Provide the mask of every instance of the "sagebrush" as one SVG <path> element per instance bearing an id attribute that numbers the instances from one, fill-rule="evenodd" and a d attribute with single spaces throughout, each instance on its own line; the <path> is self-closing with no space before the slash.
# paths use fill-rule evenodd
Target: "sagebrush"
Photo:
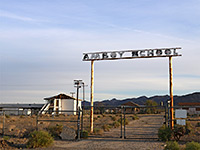
<path id="1" fill-rule="evenodd" d="M 30 137 L 27 143 L 27 148 L 38 148 L 47 147 L 53 144 L 53 140 L 54 142 L 53 138 L 48 132 L 44 131 L 35 131 L 31 133 L 30 132 Z"/>

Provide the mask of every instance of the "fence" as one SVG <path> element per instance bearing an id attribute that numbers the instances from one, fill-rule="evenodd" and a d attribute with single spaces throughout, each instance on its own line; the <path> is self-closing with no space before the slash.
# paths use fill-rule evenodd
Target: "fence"
<path id="1" fill-rule="evenodd" d="M 61 114 L 58 115 L 56 114 L 58 111 L 52 111 L 52 113 L 50 114 L 40 115 L 39 113 L 36 115 L 8 115 L 8 111 L 15 111 L 17 112 L 19 110 L 2 110 L 1 116 L 2 126 L 2 135 L 15 136 L 13 137 L 23 136 L 34 130 L 39 130 L 40 126 L 42 130 L 46 129 L 51 123 L 53 124 L 58 123 L 62 123 L 66 125 L 66 124 L 73 123 L 72 126 L 74 127 L 76 126 L 77 139 L 80 140 L 80 131 L 80 124 L 82 111 L 80 108 L 78 111 L 74 111 L 66 110 L 59 111 Z M 70 112 L 74 113 L 75 112 L 78 114 L 76 115 L 66 115 L 63 113 L 68 113 Z M 45 124 L 45 123 L 49 123 L 50 124 Z M 53 112 L 53 116 L 52 114 Z"/>

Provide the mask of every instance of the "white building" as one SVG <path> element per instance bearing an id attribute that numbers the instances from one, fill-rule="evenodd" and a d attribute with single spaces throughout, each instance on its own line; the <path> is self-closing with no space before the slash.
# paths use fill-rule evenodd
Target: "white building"
<path id="1" fill-rule="evenodd" d="M 43 107 L 40 112 L 40 113 L 45 114 L 43 113 L 62 114 L 71 114 L 76 115 L 77 100 L 74 98 L 65 94 L 58 94 L 58 95 L 46 98 L 43 99 L 47 101 L 47 102 Z M 83 101 L 79 99 L 78 102 L 78 107 L 81 108 L 81 101 Z"/>
<path id="2" fill-rule="evenodd" d="M 41 108 L 42 108 L 44 104 L 0 104 L 0 113 L 1 113 L 5 112 L 5 114 L 10 115 L 28 115 L 37 114 Z"/>

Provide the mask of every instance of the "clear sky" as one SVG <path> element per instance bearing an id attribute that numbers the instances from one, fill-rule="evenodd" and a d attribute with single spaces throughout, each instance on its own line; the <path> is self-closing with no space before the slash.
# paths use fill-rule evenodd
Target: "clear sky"
<path id="1" fill-rule="evenodd" d="M 174 94 L 182 95 L 200 90 L 200 0 L 169 0 L 165 1 L 157 0 L 31 0 L 0 0 L 0 103 L 44 103 L 43 98 L 55 95 L 61 92 L 69 94 L 71 92 L 76 90 L 73 84 L 73 79 L 81 79 L 85 81 L 85 84 L 90 85 L 90 64 L 91 63 L 82 61 L 83 52 L 113 50 L 154 48 L 171 47 L 182 47 L 181 52 L 183 56 L 179 57 L 173 59 L 174 87 Z M 156 95 L 164 95 L 169 93 L 168 76 L 168 58 L 141 59 L 95 62 L 95 94 L 94 99 L 99 100 L 115 98 L 121 99 L 129 97 L 137 97 L 143 95 L 149 96 Z M 90 86 L 86 88 L 86 98 L 89 99 Z"/>

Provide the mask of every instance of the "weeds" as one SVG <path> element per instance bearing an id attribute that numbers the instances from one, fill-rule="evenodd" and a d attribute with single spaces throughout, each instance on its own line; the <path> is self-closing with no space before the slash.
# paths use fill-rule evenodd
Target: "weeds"
<path id="1" fill-rule="evenodd" d="M 129 123 L 128 119 L 125 118 L 125 125 L 128 125 Z M 122 118 L 118 119 L 118 121 L 121 125 L 121 119 Z M 124 125 L 124 117 L 122 120 L 122 125 Z"/>
<path id="2" fill-rule="evenodd" d="M 167 144 L 165 148 L 163 149 L 166 150 L 179 150 L 180 148 L 179 144 L 175 141 L 169 141 L 171 142 L 167 142 Z"/>
<path id="3" fill-rule="evenodd" d="M 172 133 L 171 129 L 167 127 L 166 127 L 163 125 L 160 129 L 159 127 L 158 134 L 158 138 L 162 141 L 169 141 L 171 139 Z"/>
<path id="4" fill-rule="evenodd" d="M 88 131 L 84 130 L 83 131 L 81 134 L 81 138 L 87 139 L 88 137 Z"/>
<path id="5" fill-rule="evenodd" d="M 114 121 L 116 122 L 112 122 L 114 123 L 112 124 L 114 128 L 116 128 L 120 126 L 120 123 L 118 121 Z"/>
<path id="6" fill-rule="evenodd" d="M 186 144 L 186 149 L 184 150 L 200 150 L 200 144 L 196 142 L 190 142 Z"/>
<path id="7" fill-rule="evenodd" d="M 8 136 L 3 136 L 3 139 L 7 141 L 11 138 Z"/>
<path id="8" fill-rule="evenodd" d="M 93 131 L 94 134 L 97 135 L 102 135 L 104 131 L 102 130 L 104 129 L 94 128 Z"/>
<path id="9" fill-rule="evenodd" d="M 51 145 L 52 143 L 53 145 L 53 139 L 52 137 L 48 132 L 44 131 L 35 131 L 31 133 L 30 132 L 30 137 L 27 143 L 27 148 L 38 148 L 47 147 Z"/>
<path id="10" fill-rule="evenodd" d="M 60 137 L 61 131 L 62 133 L 63 125 L 56 124 L 56 126 L 51 126 L 47 128 L 47 129 L 51 135 L 55 138 L 56 137 Z"/>
<path id="11" fill-rule="evenodd" d="M 105 123 L 102 127 L 103 130 L 106 131 L 110 131 L 111 126 L 109 125 L 105 125 Z"/>
<path id="12" fill-rule="evenodd" d="M 116 121 L 117 120 L 116 116 L 110 116 L 110 117 L 112 121 Z"/>

